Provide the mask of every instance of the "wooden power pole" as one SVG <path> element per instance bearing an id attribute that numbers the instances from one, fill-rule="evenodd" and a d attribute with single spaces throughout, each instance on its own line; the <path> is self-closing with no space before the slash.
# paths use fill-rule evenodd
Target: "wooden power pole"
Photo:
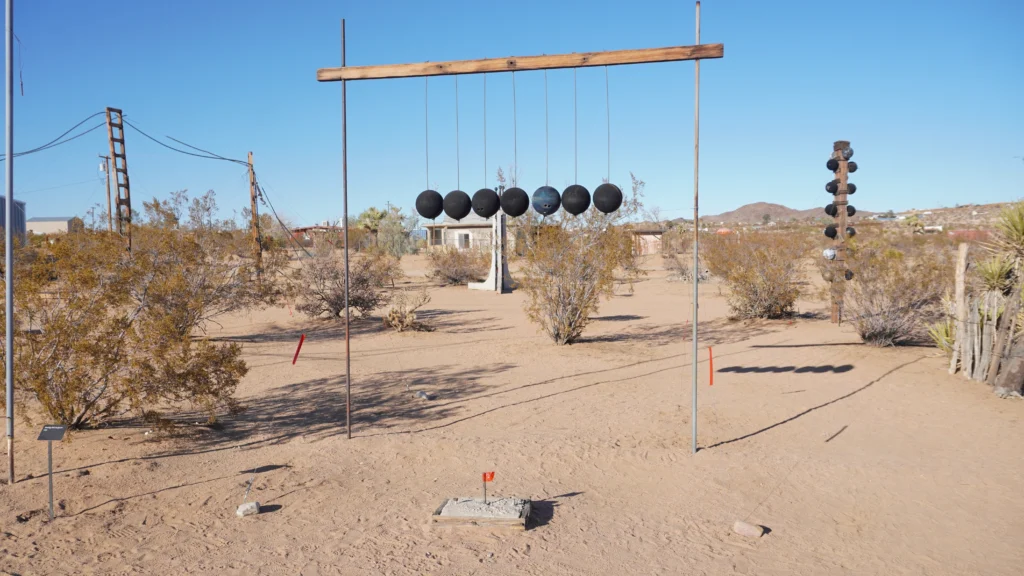
<path id="1" fill-rule="evenodd" d="M 106 107 L 106 116 L 110 151 L 115 177 L 117 196 L 116 204 L 118 232 L 125 238 L 127 250 L 131 252 L 131 212 L 130 189 L 125 147 L 125 143 L 122 110 Z"/>
<path id="2" fill-rule="evenodd" d="M 251 151 L 248 154 L 248 165 L 250 189 L 251 209 L 251 226 L 254 244 L 254 250 L 255 264 L 257 276 L 260 276 L 262 272 L 262 252 L 261 237 L 259 227 L 259 218 L 257 197 L 258 193 L 253 165 L 253 155 Z"/>
<path id="3" fill-rule="evenodd" d="M 108 207 L 108 231 L 113 232 L 113 223 L 112 206 L 110 182 L 110 156 L 102 155 L 98 156 L 105 161 L 103 167 L 106 177 L 106 196 Z"/>

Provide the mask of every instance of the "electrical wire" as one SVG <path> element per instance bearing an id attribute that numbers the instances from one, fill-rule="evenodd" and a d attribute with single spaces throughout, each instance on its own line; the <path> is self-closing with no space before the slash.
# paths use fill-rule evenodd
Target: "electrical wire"
<path id="1" fill-rule="evenodd" d="M 66 136 L 93 118 L 104 114 L 104 112 L 99 112 L 89 116 L 76 124 L 56 138 L 47 143 L 35 148 L 15 153 L 13 157 L 17 157 L 42 151 L 71 141 L 95 130 L 104 125 L 102 123 L 87 130 L 81 133 L 64 140 Z M 6 154 L 0 154 L 0 162 L 6 158 Z"/>
<path id="2" fill-rule="evenodd" d="M 461 174 L 459 144 L 459 113 L 458 90 L 458 75 L 454 75 L 455 85 L 455 116 L 456 138 L 456 149 L 457 171 L 457 184 L 456 189 L 461 191 L 461 184 L 460 180 Z"/>
<path id="3" fill-rule="evenodd" d="M 518 170 L 517 151 L 517 116 L 516 95 L 515 72 L 513 70 L 512 75 L 513 103 L 514 131 L 514 160 L 513 173 L 511 176 L 511 182 L 514 186 L 518 186 L 517 177 Z"/>
<path id="4" fill-rule="evenodd" d="M 544 72 L 544 92 L 545 114 L 545 186 L 549 186 L 549 140 L 548 117 L 548 92 L 547 69 Z"/>
<path id="5" fill-rule="evenodd" d="M 122 117 L 123 122 L 148 139 L 161 146 L 173 151 L 187 155 L 201 158 L 226 161 L 231 162 L 245 166 L 249 166 L 246 161 L 228 158 L 210 153 L 202 154 L 198 154 L 179 149 L 162 142 L 151 136 L 133 124 L 125 118 Z M 193 147 L 186 143 L 186 146 Z"/>
<path id="6" fill-rule="evenodd" d="M 426 178 L 426 189 L 431 189 L 429 174 L 429 98 L 429 78 L 425 77 L 425 128 L 425 156 Z"/>
<path id="7" fill-rule="evenodd" d="M 294 238 L 294 235 L 290 228 L 283 222 L 272 203 L 268 194 L 254 171 L 253 175 L 259 198 L 265 205 L 269 207 L 279 225 L 285 230 L 289 239 L 309 257 L 312 257 L 312 254 Z"/>
<path id="8" fill-rule="evenodd" d="M 607 182 L 610 182 L 611 143 L 610 126 L 610 106 L 609 83 L 609 77 L 608 66 L 605 67 L 606 85 L 606 115 L 607 137 Z"/>

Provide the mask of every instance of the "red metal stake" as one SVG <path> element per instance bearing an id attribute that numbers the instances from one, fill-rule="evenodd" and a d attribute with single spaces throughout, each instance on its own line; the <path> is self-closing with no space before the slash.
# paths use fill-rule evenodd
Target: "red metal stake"
<path id="1" fill-rule="evenodd" d="M 709 356 L 709 386 L 713 386 L 713 376 L 714 372 L 713 367 L 713 363 L 712 348 L 710 347 L 708 348 Z"/>
<path id="2" fill-rule="evenodd" d="M 296 362 L 300 352 L 303 343 L 305 338 L 305 334 L 302 334 L 299 341 L 296 351 L 293 358 L 292 364 L 294 365 Z"/>

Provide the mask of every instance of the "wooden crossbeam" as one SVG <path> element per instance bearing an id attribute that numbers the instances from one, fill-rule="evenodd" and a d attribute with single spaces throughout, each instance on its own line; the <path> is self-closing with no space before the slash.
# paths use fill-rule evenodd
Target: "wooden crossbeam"
<path id="1" fill-rule="evenodd" d="M 321 82 L 452 75 L 572 68 L 722 58 L 724 54 L 724 44 L 698 44 L 700 45 L 549 55 L 403 64 L 325 68 L 317 70 L 317 80 Z"/>

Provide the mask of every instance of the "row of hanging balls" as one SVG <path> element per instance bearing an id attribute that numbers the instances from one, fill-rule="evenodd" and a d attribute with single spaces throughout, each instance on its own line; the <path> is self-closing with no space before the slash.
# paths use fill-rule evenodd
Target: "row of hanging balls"
<path id="1" fill-rule="evenodd" d="M 514 187 L 504 191 L 501 195 L 489 188 L 480 189 L 471 197 L 460 189 L 450 192 L 442 198 L 441 194 L 433 190 L 425 190 L 416 198 L 416 210 L 422 218 L 433 220 L 443 212 L 453 220 L 460 221 L 472 211 L 482 218 L 490 218 L 500 210 L 510 217 L 522 216 L 531 205 L 530 197 L 522 188 Z M 591 206 L 591 193 L 583 186 L 575 184 L 568 186 L 561 194 L 552 186 L 542 186 L 534 192 L 532 200 L 533 209 L 543 216 L 553 215 L 560 207 L 573 216 L 581 214 Z M 593 204 L 596 209 L 605 214 L 613 213 L 619 209 L 624 198 L 619 187 L 610 183 L 603 183 L 594 190 Z"/>

